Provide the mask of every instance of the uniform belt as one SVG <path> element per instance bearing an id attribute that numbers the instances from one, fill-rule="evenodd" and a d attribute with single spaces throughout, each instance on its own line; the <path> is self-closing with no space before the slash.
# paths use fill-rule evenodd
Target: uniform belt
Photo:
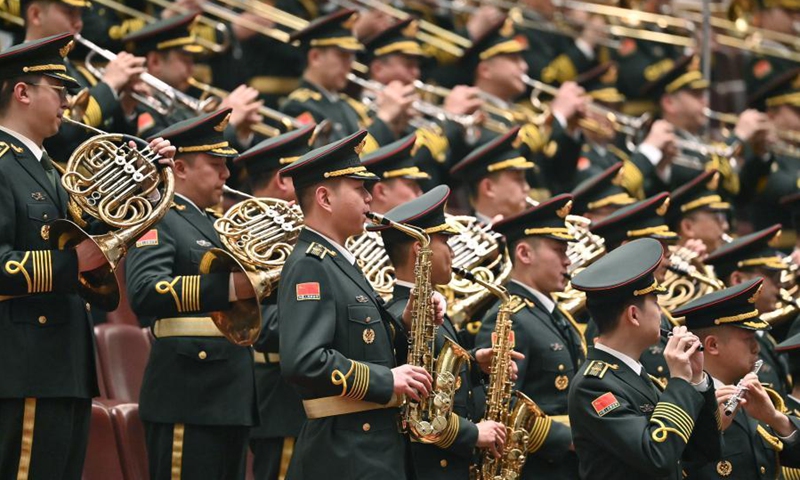
<path id="1" fill-rule="evenodd" d="M 303 400 L 303 405 L 308 419 L 314 419 L 348 414 L 379 409 L 384 409 L 398 407 L 402 404 L 402 398 L 393 395 L 389 403 L 383 404 L 365 401 L 360 401 L 340 396 L 333 396 L 307 400 Z"/>
<path id="2" fill-rule="evenodd" d="M 178 317 L 174 318 L 164 318 L 156 321 L 153 329 L 154 337 L 159 338 L 186 336 L 219 337 L 224 337 L 210 317 Z"/>
<path id="3" fill-rule="evenodd" d="M 261 352 L 254 351 L 254 362 L 258 364 L 266 364 L 268 363 L 272 364 L 276 364 L 280 362 L 280 355 L 277 353 L 269 353 L 265 354 Z"/>
<path id="4" fill-rule="evenodd" d="M 570 420 L 568 415 L 551 415 L 549 416 L 551 420 L 567 426 L 568 427 L 570 427 Z"/>
<path id="5" fill-rule="evenodd" d="M 30 296 L 26 294 L 22 294 L 24 295 L 0 295 L 0 302 L 4 302 L 5 301 L 28 296 Z"/>

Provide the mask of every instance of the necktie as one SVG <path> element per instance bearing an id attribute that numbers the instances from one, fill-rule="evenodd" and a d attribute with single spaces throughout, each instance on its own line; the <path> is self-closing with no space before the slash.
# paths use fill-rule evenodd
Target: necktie
<path id="1" fill-rule="evenodd" d="M 643 368 L 642 367 L 640 374 L 640 376 L 643 380 L 648 386 L 656 395 L 660 395 L 660 391 L 658 389 L 654 384 L 647 371 Z"/>
<path id="2" fill-rule="evenodd" d="M 58 178 L 54 168 L 52 160 L 47 153 L 48 152 L 43 152 L 40 162 L 51 184 L 56 191 L 57 189 Z"/>
<path id="3" fill-rule="evenodd" d="M 567 320 L 557 306 L 551 313 L 556 326 L 560 331 L 570 352 L 574 368 L 577 368 L 577 364 L 579 360 L 578 356 L 578 352 L 574 337 L 571 332 L 571 328 Z"/>

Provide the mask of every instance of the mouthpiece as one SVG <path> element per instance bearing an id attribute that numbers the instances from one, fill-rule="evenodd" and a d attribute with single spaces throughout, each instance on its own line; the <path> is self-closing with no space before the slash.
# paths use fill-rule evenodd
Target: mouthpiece
<path id="1" fill-rule="evenodd" d="M 375 223 L 380 225 L 391 226 L 391 222 L 382 215 L 372 212 L 367 212 L 366 217 Z"/>
<path id="2" fill-rule="evenodd" d="M 472 282 L 477 282 L 476 278 L 472 273 L 465 269 L 460 267 L 452 267 L 452 270 L 455 274 Z"/>

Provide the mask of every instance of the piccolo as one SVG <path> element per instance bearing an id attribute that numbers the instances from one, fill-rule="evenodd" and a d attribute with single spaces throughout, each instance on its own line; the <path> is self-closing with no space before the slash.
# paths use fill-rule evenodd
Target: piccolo
<path id="1" fill-rule="evenodd" d="M 660 329 L 661 333 L 661 337 L 667 340 L 671 337 L 673 336 L 673 332 L 669 330 L 662 328 Z M 702 344 L 698 347 L 698 351 L 699 351 L 703 352 L 704 348 Z"/>
<path id="2" fill-rule="evenodd" d="M 726 416 L 731 416 L 737 407 L 746 389 L 744 382 L 744 377 L 737 384 L 735 393 L 729 398 L 724 407 L 724 412 Z M 751 373 L 757 374 L 763 364 L 763 360 L 759 359 L 755 363 Z"/>

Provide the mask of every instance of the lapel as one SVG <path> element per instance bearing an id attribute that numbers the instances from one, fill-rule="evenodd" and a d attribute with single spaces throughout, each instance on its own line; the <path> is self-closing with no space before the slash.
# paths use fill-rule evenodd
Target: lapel
<path id="1" fill-rule="evenodd" d="M 623 362 L 617 358 L 603 351 L 593 348 L 589 348 L 589 359 L 594 359 L 601 360 L 607 363 L 612 363 L 618 365 L 618 369 L 609 369 L 615 376 L 649 400 L 655 405 L 658 401 L 658 396 L 654 389 L 649 385 L 629 367 Z"/>
<path id="2" fill-rule="evenodd" d="M 218 235 L 213 227 L 213 223 L 206 213 L 198 211 L 196 207 L 188 202 L 184 199 L 176 195 L 173 202 L 183 207 L 182 209 L 176 209 L 177 213 L 191 225 L 217 248 L 223 248 Z"/>
<path id="3" fill-rule="evenodd" d="M 59 209 L 63 213 L 65 212 L 62 206 L 66 203 L 62 203 L 57 189 L 54 189 L 39 161 L 30 150 L 13 136 L 4 132 L 0 131 L 0 140 L 4 141 L 9 144 L 16 160 L 19 164 L 37 183 L 46 193 L 48 197 Z"/>
<path id="4" fill-rule="evenodd" d="M 554 320 L 550 314 L 545 311 L 544 307 L 539 305 L 538 300 L 524 287 L 512 280 L 507 286 L 509 293 L 531 301 L 533 302 L 534 306 L 532 307 L 528 303 L 525 308 L 529 311 L 546 327 L 564 342 L 568 342 L 570 339 L 565 339 L 564 336 L 555 325 Z"/>

